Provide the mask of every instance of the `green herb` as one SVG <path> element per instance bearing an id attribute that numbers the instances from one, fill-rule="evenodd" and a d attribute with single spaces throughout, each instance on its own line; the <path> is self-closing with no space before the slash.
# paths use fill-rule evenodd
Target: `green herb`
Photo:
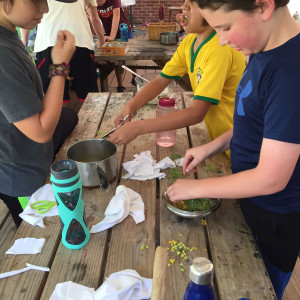
<path id="1" fill-rule="evenodd" d="M 181 158 L 183 157 L 179 154 L 177 154 L 171 153 L 169 156 L 172 161 L 173 159 L 173 161 L 177 159 Z"/>
<path id="2" fill-rule="evenodd" d="M 169 185 L 173 184 L 176 180 L 176 179 L 183 178 L 184 178 L 183 172 L 176 169 L 177 168 L 172 168 L 169 173 Z"/>
<path id="3" fill-rule="evenodd" d="M 104 136 L 106 133 L 102 131 L 98 130 L 97 133 L 97 135 Z"/>
<path id="4" fill-rule="evenodd" d="M 207 163 L 205 167 L 202 168 L 207 171 L 215 172 L 216 168 L 215 167 L 212 163 Z"/>
<path id="5" fill-rule="evenodd" d="M 201 211 L 208 210 L 212 208 L 214 204 L 212 200 L 209 198 L 199 198 L 195 199 L 192 199 L 184 201 L 184 203 L 187 207 L 187 209 L 185 210 L 192 211 Z"/>

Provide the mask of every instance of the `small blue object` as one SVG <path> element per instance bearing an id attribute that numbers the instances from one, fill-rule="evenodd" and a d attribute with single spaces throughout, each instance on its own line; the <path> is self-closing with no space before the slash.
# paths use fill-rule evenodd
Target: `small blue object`
<path id="1" fill-rule="evenodd" d="M 128 42 L 128 28 L 127 24 L 123 23 L 122 22 L 119 26 L 121 37 L 121 41 L 124 42 Z"/>

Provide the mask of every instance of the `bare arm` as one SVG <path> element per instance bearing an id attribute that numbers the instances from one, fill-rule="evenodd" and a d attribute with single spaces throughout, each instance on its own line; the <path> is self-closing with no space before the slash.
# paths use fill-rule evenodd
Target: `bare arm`
<path id="1" fill-rule="evenodd" d="M 89 15 L 90 20 L 96 34 L 97 38 L 99 42 L 100 43 L 96 45 L 99 47 L 104 44 L 104 32 L 103 27 L 101 23 L 100 19 L 98 15 L 97 8 L 96 6 L 92 6 L 90 5 L 87 9 L 87 11 Z"/>
<path id="2" fill-rule="evenodd" d="M 158 118 L 145 120 L 141 120 L 127 123 L 122 126 L 112 134 L 110 136 L 110 141 L 117 144 L 127 144 L 139 135 L 144 134 L 176 129 L 202 122 L 211 105 L 210 102 L 198 100 L 194 100 L 192 105 L 189 107 L 172 113 Z"/>
<path id="3" fill-rule="evenodd" d="M 51 139 L 58 122 L 61 113 L 63 94 L 65 81 L 65 77 L 57 75 L 51 78 L 50 84 L 42 102 L 44 107 L 42 111 L 26 119 L 14 123 L 15 126 L 25 135 L 29 138 L 39 143 L 45 143 Z M 69 63 L 75 50 L 75 40 L 73 35 L 67 31 L 62 31 L 58 33 L 56 45 L 53 47 L 51 55 L 54 64 Z"/>
<path id="4" fill-rule="evenodd" d="M 196 166 L 200 163 L 208 158 L 213 156 L 220 152 L 224 152 L 230 148 L 230 142 L 232 138 L 233 133 L 233 129 L 231 129 L 226 132 L 212 141 L 206 144 L 197 147 L 191 148 L 187 150 L 184 158 L 183 167 L 183 172 L 185 176 L 189 172 L 196 172 Z"/>
<path id="5" fill-rule="evenodd" d="M 115 124 L 116 126 L 120 124 L 121 120 L 128 114 L 129 114 L 131 118 L 132 116 L 138 109 L 142 107 L 157 96 L 158 95 L 170 84 L 172 80 L 171 79 L 167 79 L 163 77 L 159 74 L 158 76 L 145 85 L 140 91 L 140 92 L 135 95 L 122 109 L 118 116 L 115 119 Z"/>
<path id="6" fill-rule="evenodd" d="M 181 179 L 177 181 L 167 189 L 167 193 L 172 201 L 178 201 L 202 197 L 223 198 L 244 198 L 262 195 L 267 195 L 282 191 L 288 183 L 294 170 L 300 154 L 300 145 L 267 139 L 263 139 L 259 162 L 256 168 L 234 174 L 229 176 L 196 180 Z"/>
<path id="7" fill-rule="evenodd" d="M 113 16 L 111 30 L 110 35 L 105 38 L 106 40 L 113 41 L 116 37 L 119 25 L 120 19 L 120 8 L 117 8 L 113 9 Z"/>
<path id="8" fill-rule="evenodd" d="M 25 47 L 27 47 L 28 43 L 28 41 L 30 30 L 25 29 L 21 28 L 20 27 L 21 39 Z"/>

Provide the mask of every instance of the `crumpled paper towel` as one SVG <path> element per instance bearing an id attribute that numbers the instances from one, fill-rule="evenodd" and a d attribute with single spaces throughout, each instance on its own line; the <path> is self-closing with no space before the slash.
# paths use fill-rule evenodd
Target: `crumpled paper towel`
<path id="1" fill-rule="evenodd" d="M 151 152 L 148 150 L 134 155 L 134 160 L 123 163 L 123 167 L 128 173 L 121 178 L 128 179 L 145 180 L 157 178 L 162 179 L 160 178 L 165 178 L 166 174 L 164 173 L 160 173 L 160 171 L 169 168 L 175 168 L 176 166 L 174 162 L 169 157 L 165 157 L 164 159 L 157 163 L 156 162 L 151 155 Z"/>
<path id="2" fill-rule="evenodd" d="M 105 217 L 102 221 L 95 225 L 94 224 L 89 232 L 94 233 L 100 232 L 112 227 L 117 224 L 123 221 L 128 215 L 132 216 L 136 223 L 139 223 L 145 220 L 144 209 L 144 204 L 142 199 L 140 195 L 131 189 L 124 186 L 125 185 L 121 185 L 116 188 L 115 196 L 111 200 L 105 211 Z"/>
<path id="3" fill-rule="evenodd" d="M 150 299 L 152 288 L 152 279 L 144 278 L 142 277 L 134 270 L 127 269 L 110 275 L 99 288 L 96 292 L 95 290 L 75 283 L 70 281 L 57 284 L 56 287 L 49 300 L 88 300 L 135 300 Z"/>
<path id="4" fill-rule="evenodd" d="M 15 255 L 24 254 L 35 254 L 40 253 L 45 243 L 45 238 L 35 239 L 37 238 L 22 238 L 15 240 L 15 241 L 12 247 L 8 250 L 7 250 L 5 254 L 11 254 Z"/>
<path id="5" fill-rule="evenodd" d="M 51 184 L 46 184 L 37 190 L 31 197 L 28 204 L 25 209 L 19 216 L 25 221 L 29 223 L 34 226 L 39 226 L 43 228 L 45 228 L 45 226 L 43 222 L 43 218 L 45 217 L 54 216 L 58 215 L 58 211 L 57 206 L 52 207 L 49 211 L 43 214 L 40 214 L 36 212 L 36 210 L 31 208 L 31 205 L 36 202 L 39 201 L 43 200 L 56 201 L 55 198 L 52 188 Z"/>

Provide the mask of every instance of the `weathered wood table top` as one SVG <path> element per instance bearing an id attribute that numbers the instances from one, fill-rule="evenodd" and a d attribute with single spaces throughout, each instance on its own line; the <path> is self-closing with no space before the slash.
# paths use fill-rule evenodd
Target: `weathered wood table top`
<path id="1" fill-rule="evenodd" d="M 147 39 L 140 40 L 135 38 L 133 39 L 129 39 L 129 48 L 128 52 L 124 55 L 105 55 L 101 54 L 101 50 L 96 47 L 95 52 L 95 61 L 101 61 L 105 60 L 116 61 L 139 60 L 163 60 L 161 61 L 168 60 L 172 57 L 176 50 L 178 46 L 176 45 L 164 45 L 160 44 L 160 41 L 151 41 Z"/>
<path id="2" fill-rule="evenodd" d="M 105 210 L 110 200 L 114 195 L 116 186 L 122 184 L 140 194 L 145 204 L 145 221 L 136 225 L 131 216 L 112 228 L 100 233 L 92 234 L 90 240 L 86 246 L 78 250 L 71 250 L 62 245 L 59 217 L 44 218 L 46 228 L 34 227 L 24 221 L 13 239 L 29 237 L 40 238 L 45 237 L 46 241 L 42 253 L 34 255 L 2 255 L 0 262 L 0 273 L 23 268 L 27 262 L 35 265 L 46 266 L 51 269 L 49 273 L 32 270 L 15 276 L 0 280 L 0 299 L 49 299 L 57 283 L 71 281 L 97 289 L 110 274 L 124 269 L 134 269 L 143 277 L 152 278 L 155 249 L 159 245 L 168 248 L 170 240 L 182 241 L 185 245 L 198 248 L 188 254 L 189 260 L 198 256 L 209 257 L 214 264 L 215 270 L 214 286 L 219 299 L 226 300 L 233 300 L 245 297 L 255 300 L 275 299 L 275 295 L 253 237 L 241 214 L 238 201 L 231 199 L 223 199 L 220 208 L 205 219 L 206 223 L 201 219 L 182 219 L 171 212 L 162 204 L 162 195 L 167 186 L 167 179 L 141 181 L 121 179 L 122 163 L 133 159 L 133 155 L 148 150 L 157 161 L 172 153 L 184 155 L 187 148 L 208 142 L 206 128 L 200 124 L 177 130 L 177 142 L 172 148 L 161 148 L 155 145 L 155 134 L 142 135 L 126 146 L 119 146 L 117 153 L 119 164 L 119 179 L 112 183 L 109 192 L 105 193 L 98 189 L 83 189 L 83 197 L 85 204 L 85 211 L 89 228 L 103 219 Z M 114 117 L 127 101 L 133 97 L 132 93 L 97 93 L 89 94 L 79 113 L 80 121 L 72 134 L 66 141 L 56 159 L 65 159 L 67 147 L 80 140 L 98 137 L 97 133 L 109 131 L 114 125 Z M 173 252 L 169 252 L 170 258 L 177 259 L 167 270 L 169 287 L 165 299 L 181 300 L 189 279 L 187 262 L 183 262 L 185 272 L 180 271 L 181 260 Z M 230 174 L 230 168 L 226 156 L 221 154 L 198 166 L 196 177 L 200 178 Z M 136 119 L 153 118 L 155 114 L 155 105 L 146 105 L 137 112 Z M 192 98 L 191 93 L 177 94 L 179 108 L 190 105 Z M 213 164 L 217 170 L 212 171 L 207 168 L 208 164 Z M 143 249 L 142 245 L 149 245 Z"/>
<path id="3" fill-rule="evenodd" d="M 177 49 L 178 45 L 164 45 L 160 44 L 160 41 L 151 41 L 147 39 L 140 40 L 135 38 L 133 39 L 129 39 L 129 48 L 128 52 L 124 55 L 105 55 L 101 54 L 101 50 L 96 47 L 95 50 L 95 57 L 94 55 L 95 62 L 104 61 L 108 60 L 114 62 L 118 67 L 120 72 L 123 73 L 122 65 L 126 65 L 126 61 L 139 60 L 153 60 L 162 70 L 166 63 L 171 59 Z M 186 75 L 180 80 L 176 80 L 183 89 L 187 91 L 192 91 L 188 75 Z M 105 88 L 101 91 L 108 91 L 108 86 L 106 82 L 104 83 Z M 108 79 L 106 78 L 101 80 L 103 81 Z"/>

